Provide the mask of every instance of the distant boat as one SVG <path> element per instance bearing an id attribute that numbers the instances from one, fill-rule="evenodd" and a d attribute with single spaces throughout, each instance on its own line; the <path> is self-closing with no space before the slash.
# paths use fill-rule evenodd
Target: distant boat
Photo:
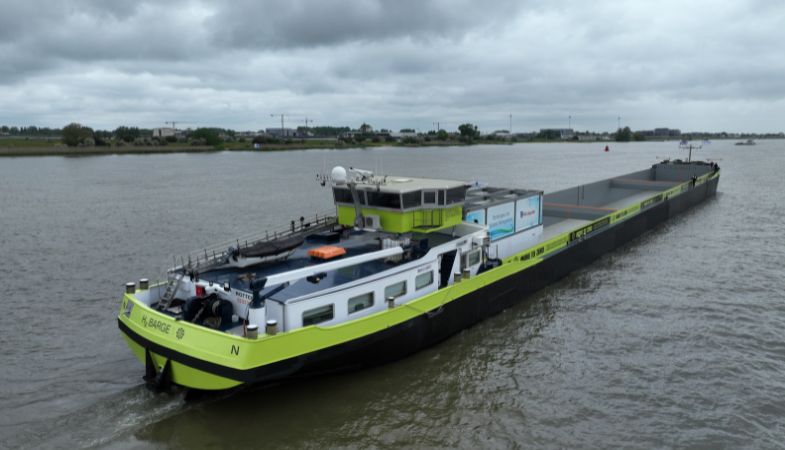
<path id="1" fill-rule="evenodd" d="M 739 146 L 743 145 L 747 146 L 756 145 L 755 141 L 751 139 L 749 139 L 745 141 L 740 141 L 735 143 L 735 145 Z"/>

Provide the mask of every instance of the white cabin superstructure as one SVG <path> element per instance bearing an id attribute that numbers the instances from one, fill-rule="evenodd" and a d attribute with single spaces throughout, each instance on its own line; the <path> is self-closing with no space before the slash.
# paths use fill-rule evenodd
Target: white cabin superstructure
<path id="1" fill-rule="evenodd" d="M 541 191 L 490 188 L 460 181 L 379 176 L 364 170 L 337 168 L 321 181 L 333 189 L 337 214 L 312 221 L 293 221 L 287 232 L 234 245 L 219 253 L 207 251 L 170 270 L 170 283 L 148 290 L 148 304 L 170 314 L 236 335 L 245 335 L 248 325 L 273 326 L 275 332 L 291 331 L 309 325 L 329 326 L 397 307 L 495 266 L 495 262 L 534 243 L 542 231 Z M 340 252 L 336 256 L 318 254 L 324 249 Z"/>

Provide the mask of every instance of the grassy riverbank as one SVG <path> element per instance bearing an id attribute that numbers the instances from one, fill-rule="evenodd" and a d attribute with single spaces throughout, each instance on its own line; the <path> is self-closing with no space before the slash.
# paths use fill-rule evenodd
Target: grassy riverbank
<path id="1" fill-rule="evenodd" d="M 0 147 L 0 157 L 52 156 L 84 156 L 99 155 L 122 154 L 145 154 L 168 153 L 178 153 L 191 152 L 195 153 L 220 151 L 214 147 L 204 146 L 182 146 L 140 147 L 112 147 L 108 146 L 92 147 L 77 147 L 73 148 L 58 146 L 31 146 L 29 147 Z"/>
<path id="2" fill-rule="evenodd" d="M 105 146 L 83 147 L 67 147 L 56 141 L 14 139 L 0 141 L 0 157 L 49 156 L 79 156 L 121 154 L 195 153 L 226 151 L 276 151 L 322 149 L 348 149 L 382 147 L 415 147 L 438 146 L 456 146 L 471 145 L 456 140 L 440 141 L 426 141 L 415 143 L 366 142 L 349 144 L 334 140 L 311 140 L 272 144 L 264 144 L 258 149 L 253 148 L 252 144 L 236 142 L 223 144 L 216 146 L 196 146 L 180 144 L 172 144 L 161 146 Z M 509 141 L 492 141 L 480 140 L 474 144 L 509 144 Z"/>

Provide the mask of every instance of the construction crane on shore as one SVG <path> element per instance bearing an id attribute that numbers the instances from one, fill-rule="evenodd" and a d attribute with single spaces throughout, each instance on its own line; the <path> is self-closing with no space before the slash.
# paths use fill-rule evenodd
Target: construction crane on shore
<path id="1" fill-rule="evenodd" d="M 278 114 L 270 114 L 271 118 L 272 117 L 280 116 L 281 122 L 281 138 L 284 138 L 285 131 L 284 122 L 285 118 L 291 118 L 292 116 L 288 114 L 284 113 L 280 113 Z"/>
<path id="2" fill-rule="evenodd" d="M 306 116 L 304 120 L 305 124 L 305 131 L 306 137 L 308 136 L 308 132 L 309 124 L 313 124 L 314 120 L 308 118 Z"/>
<path id="3" fill-rule="evenodd" d="M 309 123 L 314 123 L 313 119 L 309 119 L 306 115 L 299 114 L 275 113 L 277 114 L 270 114 L 270 117 L 280 117 L 281 121 L 281 138 L 285 137 L 285 119 L 304 118 L 305 126 L 306 130 L 307 130 Z"/>

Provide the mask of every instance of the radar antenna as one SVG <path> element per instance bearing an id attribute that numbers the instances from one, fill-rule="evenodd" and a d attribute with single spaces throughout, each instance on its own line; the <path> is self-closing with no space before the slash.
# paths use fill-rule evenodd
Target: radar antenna
<path id="1" fill-rule="evenodd" d="M 683 150 L 685 149 L 689 150 L 688 157 L 688 163 L 691 162 L 691 157 L 692 151 L 693 149 L 697 150 L 702 148 L 702 145 L 698 146 L 699 145 L 694 145 L 685 140 L 684 140 L 679 143 L 679 148 Z"/>
<path id="2" fill-rule="evenodd" d="M 358 182 L 373 182 L 373 172 L 365 170 L 352 168 L 350 167 L 348 171 L 342 166 L 335 166 L 329 175 L 323 173 L 316 175 L 316 179 L 322 186 L 326 186 L 328 183 L 337 186 L 347 186 L 350 192 L 355 210 L 355 222 L 354 224 L 356 228 L 363 228 L 365 221 L 362 211 L 362 206 L 356 186 Z"/>

